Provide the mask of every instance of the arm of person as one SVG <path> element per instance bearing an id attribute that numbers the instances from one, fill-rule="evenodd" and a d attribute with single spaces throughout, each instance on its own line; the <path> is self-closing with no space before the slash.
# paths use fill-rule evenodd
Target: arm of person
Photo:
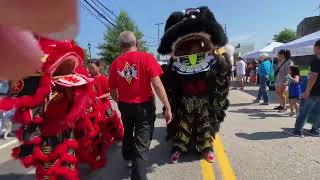
<path id="1" fill-rule="evenodd" d="M 108 85 L 110 89 L 110 94 L 113 100 L 117 102 L 119 101 L 119 97 L 117 89 L 118 86 L 117 85 L 118 82 L 116 70 L 114 66 L 115 60 L 111 65 L 109 71 L 109 83 Z"/>
<path id="2" fill-rule="evenodd" d="M 157 95 L 164 106 L 167 112 L 169 112 L 170 116 L 172 116 L 171 114 L 171 109 L 166 92 L 161 80 L 159 76 L 155 76 L 157 77 L 153 77 L 151 80 L 152 85 Z M 168 119 L 165 120 L 167 120 L 167 124 L 168 124 L 172 121 L 171 120 L 172 117 Z"/>
<path id="3" fill-rule="evenodd" d="M 105 93 L 107 94 L 104 94 L 98 97 L 100 99 L 104 99 L 110 97 L 110 93 Z"/>
<path id="4" fill-rule="evenodd" d="M 300 77 L 297 75 L 293 78 L 289 75 L 288 74 L 289 79 L 294 83 L 299 83 L 300 81 Z"/>
<path id="5" fill-rule="evenodd" d="M 118 93 L 116 89 L 110 89 L 110 94 L 113 100 L 117 102 L 118 102 L 119 98 L 118 100 Z"/>
<path id="6" fill-rule="evenodd" d="M 102 81 L 102 90 L 104 94 L 103 94 L 97 98 L 101 99 L 104 99 L 109 97 L 110 95 L 110 89 L 108 79 L 106 76 L 103 76 Z"/>
<path id="7" fill-rule="evenodd" d="M 312 72 L 311 73 L 309 77 L 308 84 L 307 82 L 307 87 L 304 93 L 303 98 L 306 99 L 309 97 L 311 91 L 317 80 L 318 74 L 320 73 Z"/>
<path id="8" fill-rule="evenodd" d="M 161 80 L 159 76 L 152 78 L 151 81 L 153 87 L 157 95 L 162 103 L 166 109 L 171 109 L 167 96 L 167 95 Z"/>

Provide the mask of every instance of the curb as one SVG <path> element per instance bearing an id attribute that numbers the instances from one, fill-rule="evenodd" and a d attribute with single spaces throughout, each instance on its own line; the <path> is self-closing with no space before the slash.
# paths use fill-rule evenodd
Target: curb
<path id="1" fill-rule="evenodd" d="M 16 139 L 12 140 L 2 145 L 0 145 L 0 152 L 2 148 L 3 149 L 14 144 L 18 143 L 18 141 L 19 140 Z"/>

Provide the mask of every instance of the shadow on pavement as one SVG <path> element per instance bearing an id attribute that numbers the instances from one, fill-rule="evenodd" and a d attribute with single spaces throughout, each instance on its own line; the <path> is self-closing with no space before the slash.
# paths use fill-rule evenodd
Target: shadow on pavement
<path id="1" fill-rule="evenodd" d="M 238 137 L 243 138 L 249 140 L 265 140 L 282 139 L 288 138 L 291 137 L 284 132 L 289 131 L 293 129 L 287 128 L 283 128 L 282 127 L 283 131 L 279 131 L 261 132 L 257 132 L 249 134 L 247 133 L 236 133 L 235 135 Z"/>
<path id="2" fill-rule="evenodd" d="M 273 118 L 284 117 L 288 117 L 288 115 L 276 112 L 275 110 L 267 109 L 253 109 L 243 108 L 243 109 L 228 111 L 234 113 L 249 114 L 247 115 L 251 118 L 248 119 L 260 119 Z M 271 114 L 270 112 L 275 112 Z"/>
<path id="3" fill-rule="evenodd" d="M 102 168 L 92 172 L 88 167 L 84 165 L 80 166 L 80 174 L 81 180 L 104 180 L 106 179 L 115 180 L 130 179 L 129 168 L 126 162 L 123 158 L 121 154 L 121 145 L 117 144 L 114 144 L 107 152 L 107 162 L 106 166 Z"/>
<path id="4" fill-rule="evenodd" d="M 81 180 L 106 180 L 104 179 L 117 180 L 130 179 L 130 171 L 131 169 L 127 166 L 127 162 L 123 158 L 121 152 L 121 144 L 114 144 L 107 152 L 107 162 L 106 166 L 102 168 L 95 171 L 91 171 L 89 167 L 83 164 L 79 164 L 79 173 Z M 149 160 L 147 166 L 148 173 L 155 171 L 157 167 L 163 166 L 171 163 L 169 156 L 170 156 L 171 144 L 166 139 L 166 127 L 155 127 L 153 139 L 153 146 L 149 152 Z M 27 170 L 22 167 L 20 167 L 19 163 L 15 161 L 9 161 L 7 165 L 0 169 L 0 180 L 15 180 L 13 179 L 34 180 L 34 174 L 26 175 Z M 191 162 L 199 160 L 199 156 L 193 153 L 189 153 L 182 156 L 180 163 Z M 18 169 L 18 173 L 11 171 L 7 168 L 14 169 Z"/>
<path id="5" fill-rule="evenodd" d="M 13 173 L 11 174 L 0 175 L 0 179 L 3 180 L 18 180 L 23 178 L 23 180 L 33 180 L 35 179 L 34 175 L 17 174 L 16 174 Z"/>
<path id="6" fill-rule="evenodd" d="M 150 149 L 149 153 L 148 170 L 150 172 L 154 171 L 155 168 L 158 167 L 168 164 L 171 164 L 170 158 L 171 152 L 171 142 L 166 140 L 166 127 L 156 127 L 154 133 L 153 140 L 158 144 L 154 146 L 154 147 Z M 189 162 L 198 161 L 200 156 L 196 153 L 191 152 L 182 155 L 180 160 L 179 163 L 184 163 Z"/>
<path id="7" fill-rule="evenodd" d="M 254 104 L 252 103 L 233 103 L 235 104 L 230 104 L 230 107 L 236 107 L 249 106 Z"/>
<path id="8" fill-rule="evenodd" d="M 269 103 L 279 103 L 278 98 L 274 91 L 267 91 L 269 96 Z M 255 97 L 257 97 L 258 93 L 258 90 L 252 90 L 244 89 L 243 92 L 244 92 L 251 95 Z"/>

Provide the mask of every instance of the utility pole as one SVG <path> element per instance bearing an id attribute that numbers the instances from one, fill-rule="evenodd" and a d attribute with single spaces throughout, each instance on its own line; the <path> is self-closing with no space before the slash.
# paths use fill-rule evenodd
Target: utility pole
<path id="1" fill-rule="evenodd" d="M 165 23 L 159 23 L 161 22 L 154 24 L 154 25 L 158 27 L 158 47 L 160 44 L 160 26 L 164 24 Z"/>
<path id="2" fill-rule="evenodd" d="M 227 27 L 226 23 L 224 27 L 225 35 L 227 35 Z"/>
<path id="3" fill-rule="evenodd" d="M 91 44 L 89 42 L 88 44 L 89 55 L 90 61 L 91 59 Z"/>

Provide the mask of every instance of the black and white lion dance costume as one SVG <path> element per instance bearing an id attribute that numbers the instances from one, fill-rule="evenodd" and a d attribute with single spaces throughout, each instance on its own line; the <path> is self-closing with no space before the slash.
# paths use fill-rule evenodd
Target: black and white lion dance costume
<path id="1" fill-rule="evenodd" d="M 223 48 L 227 43 L 227 38 L 222 27 L 216 20 L 212 12 L 206 6 L 194 9 L 188 9 L 183 12 L 175 12 L 171 14 L 166 23 L 164 36 L 162 37 L 160 46 L 158 52 L 163 55 L 172 55 L 169 64 L 163 66 L 164 72 L 162 79 L 168 95 L 171 104 L 174 119 L 168 127 L 168 138 L 173 141 L 173 152 L 171 159 L 174 164 L 179 161 L 180 154 L 195 148 L 199 152 L 210 162 L 214 161 L 213 149 L 212 144 L 215 135 L 219 130 L 220 124 L 226 116 L 225 112 L 229 105 L 227 97 L 229 90 L 231 67 L 228 54 L 222 53 Z"/>

